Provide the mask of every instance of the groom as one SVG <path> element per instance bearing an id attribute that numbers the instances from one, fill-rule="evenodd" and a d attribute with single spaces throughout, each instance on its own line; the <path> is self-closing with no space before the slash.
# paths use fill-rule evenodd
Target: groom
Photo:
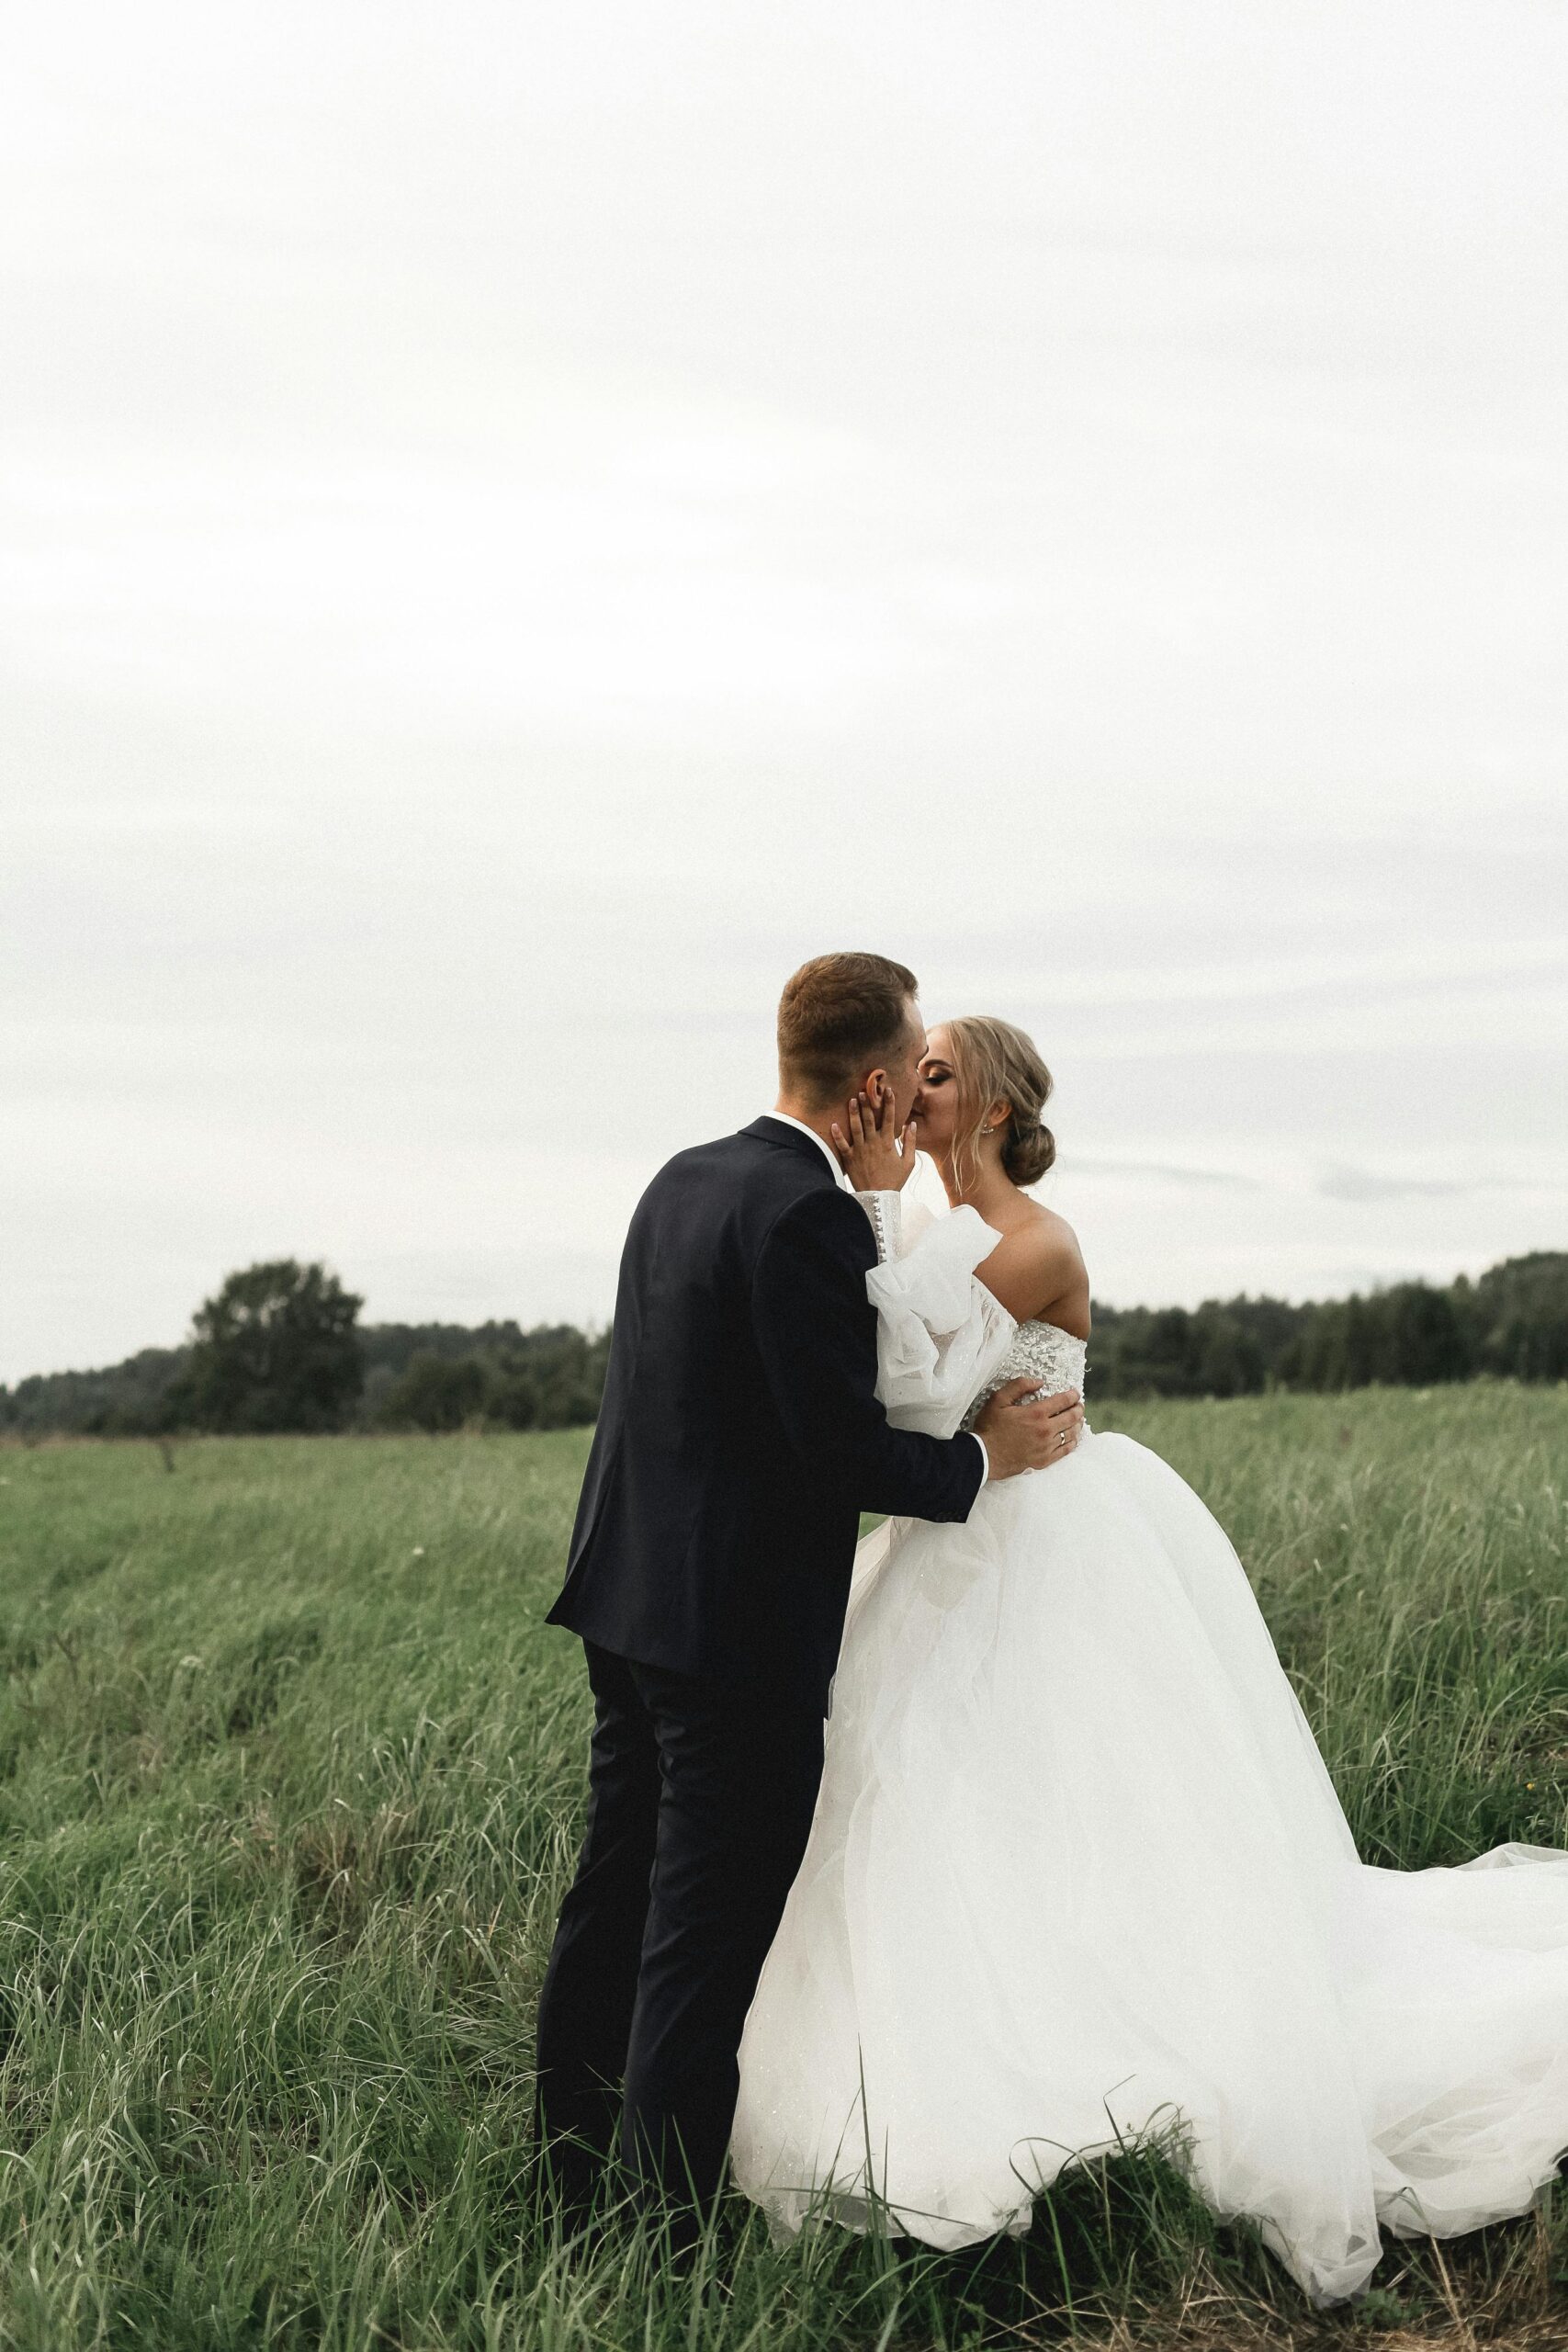
<path id="1" fill-rule="evenodd" d="M 786 985 L 778 1013 L 780 1090 L 776 1107 L 734 1135 L 681 1152 L 656 1175 L 636 1209 L 624 1248 L 604 1396 L 580 1500 L 564 1589 L 547 1616 L 581 1637 L 595 1705 L 586 1842 L 561 1911 L 540 1999 L 537 2036 L 538 2142 L 570 2216 L 585 2213 L 597 2178 L 617 2150 L 646 2199 L 665 2200 L 685 2243 L 719 2187 L 737 2097 L 741 2029 L 809 1831 L 823 1762 L 823 1731 L 862 1510 L 962 1521 L 985 1483 L 1045 1465 L 1073 1446 L 1083 1417 L 1075 1394 L 1019 1405 L 1031 1382 L 1014 1381 L 988 1405 L 976 1431 L 943 1440 L 892 1428 L 876 1398 L 877 1329 L 864 1278 L 877 1260 L 872 1227 L 829 1147 L 829 1127 L 855 1092 L 916 1108 L 925 1037 L 910 971 L 874 954 L 834 954 L 812 959 Z"/>

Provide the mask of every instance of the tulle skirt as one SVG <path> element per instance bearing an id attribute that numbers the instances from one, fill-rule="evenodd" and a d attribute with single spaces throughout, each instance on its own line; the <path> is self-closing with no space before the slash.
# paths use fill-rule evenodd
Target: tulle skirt
<path id="1" fill-rule="evenodd" d="M 966 1524 L 889 1521 L 861 1545 L 829 1721 L 825 1771 L 811 1838 L 745 2027 L 732 2159 L 737 2182 L 787 2233 L 813 2204 L 863 2228 L 872 2188 L 892 2225 L 946 2249 L 1029 2226 L 1032 2195 L 1069 2161 L 1161 2139 L 1218 2215 L 1249 2217 L 1314 2301 L 1332 2301 L 1364 2288 L 1380 2253 L 1379 2233 L 1451 2234 L 1528 2209 L 1568 2141 L 1568 1854 L 1511 1844 L 1458 1868 L 1400 1873 L 1364 1865 L 1233 1546 L 1200 1498 L 1160 1457 L 1122 1434 L 1087 1432 L 1064 1464 L 984 1489 Z"/>

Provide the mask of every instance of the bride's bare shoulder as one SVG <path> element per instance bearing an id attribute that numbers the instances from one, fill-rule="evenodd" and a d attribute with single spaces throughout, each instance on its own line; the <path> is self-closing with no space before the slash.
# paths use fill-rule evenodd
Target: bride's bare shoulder
<path id="1" fill-rule="evenodd" d="M 1045 1319 L 1087 1340 L 1089 1335 L 1089 1291 L 1087 1269 L 1076 1233 L 1065 1217 L 1037 1203 L 1026 1202 L 1027 1213 L 1010 1227 L 997 1250 L 977 1269 L 980 1278 L 1017 1321 Z"/>

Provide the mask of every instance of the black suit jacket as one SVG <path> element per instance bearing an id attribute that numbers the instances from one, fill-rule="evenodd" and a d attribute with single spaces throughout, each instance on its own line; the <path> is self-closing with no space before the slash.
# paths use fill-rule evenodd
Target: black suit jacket
<path id="1" fill-rule="evenodd" d="M 966 1519 L 986 1472 L 982 1449 L 966 1434 L 947 1441 L 891 1428 L 876 1397 L 876 1321 L 864 1282 L 877 1257 L 869 1220 L 807 1135 L 764 1117 L 736 1135 L 680 1153 L 656 1175 L 635 1211 L 623 1253 L 604 1396 L 578 1508 L 566 1583 L 547 1619 L 624 1657 L 699 1677 L 723 1677 L 822 1710 L 837 1659 L 861 1510 L 941 1520 Z"/>

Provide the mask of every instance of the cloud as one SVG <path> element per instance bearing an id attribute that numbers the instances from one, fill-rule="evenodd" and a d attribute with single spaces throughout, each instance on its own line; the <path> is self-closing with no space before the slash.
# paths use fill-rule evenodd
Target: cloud
<path id="1" fill-rule="evenodd" d="M 1560 1186 L 1544 1186 L 1525 1178 L 1494 1176 L 1426 1179 L 1407 1176 L 1384 1176 L 1368 1169 L 1338 1164 L 1320 1171 L 1313 1188 L 1325 1198 L 1355 1204 L 1372 1203 L 1408 1197 L 1460 1197 L 1493 1192 L 1531 1192 L 1566 1189 Z"/>
<path id="2" fill-rule="evenodd" d="M 1261 1180 L 1236 1171 L 1199 1168 L 1149 1160 L 1075 1156 L 1073 1163 L 1074 1173 L 1116 1179 L 1130 1178 L 1181 1186 L 1189 1185 L 1258 1193 L 1266 1188 Z"/>
<path id="3" fill-rule="evenodd" d="M 1408 1196 L 1440 1197 L 1457 1195 L 1476 1188 L 1459 1180 L 1429 1180 L 1382 1177 L 1368 1170 L 1340 1165 L 1322 1171 L 1314 1187 L 1323 1197 L 1351 1203 L 1367 1203 Z"/>

